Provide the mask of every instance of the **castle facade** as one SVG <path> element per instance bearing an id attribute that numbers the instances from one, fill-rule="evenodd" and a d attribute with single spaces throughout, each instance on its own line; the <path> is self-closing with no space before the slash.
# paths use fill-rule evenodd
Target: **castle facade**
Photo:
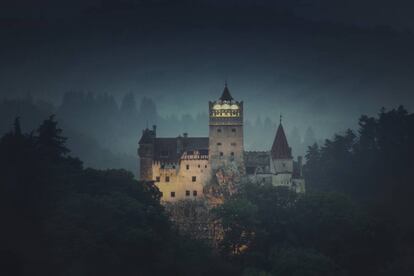
<path id="1" fill-rule="evenodd" d="M 305 192 L 305 184 L 302 174 L 302 157 L 294 162 L 281 122 L 277 130 L 271 150 L 267 152 L 252 152 L 244 151 L 243 118 L 243 102 L 234 100 L 226 84 L 222 94 L 218 100 L 209 103 L 209 137 L 190 137 L 185 133 L 174 138 L 156 137 L 156 127 L 144 129 L 139 142 L 138 154 L 140 159 L 140 180 L 153 181 L 162 193 L 162 202 L 173 202 L 184 199 L 194 199 L 201 198 L 205 195 L 208 184 L 214 182 L 227 183 L 228 178 L 232 178 L 236 175 L 238 180 L 245 179 L 257 183 L 269 183 L 275 186 L 286 186 L 298 192 Z"/>

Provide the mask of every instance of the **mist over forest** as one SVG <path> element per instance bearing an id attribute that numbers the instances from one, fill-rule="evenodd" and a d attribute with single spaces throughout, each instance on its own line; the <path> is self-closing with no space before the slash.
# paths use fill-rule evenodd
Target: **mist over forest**
<path id="1" fill-rule="evenodd" d="M 157 135 L 161 137 L 176 137 L 185 133 L 195 137 L 208 137 L 208 126 L 207 103 L 205 110 L 195 115 L 190 114 L 162 116 L 156 103 L 152 98 L 144 97 L 139 101 L 132 93 L 128 93 L 118 102 L 111 94 L 98 94 L 82 92 L 69 92 L 64 94 L 62 102 L 56 106 L 49 102 L 41 101 L 29 96 L 25 98 L 15 99 L 3 99 L 0 104 L 0 134 L 6 133 L 12 127 L 11 123 L 16 117 L 20 117 L 23 129 L 27 131 L 32 131 L 42 121 L 50 115 L 55 114 L 65 129 L 73 156 L 78 156 L 84 161 L 86 166 L 97 168 L 125 168 L 137 175 L 138 157 L 136 153 L 138 146 L 138 141 L 144 128 L 157 125 Z M 279 122 L 278 118 L 256 116 L 245 119 L 245 150 L 262 151 L 270 150 Z M 303 129 L 290 125 L 288 119 L 284 119 L 284 124 L 287 131 L 289 142 L 295 156 L 305 154 L 307 147 L 324 138 L 315 136 L 312 126 Z"/>
<path id="2" fill-rule="evenodd" d="M 0 275 L 125 276 L 145 275 L 222 276 L 414 276 L 414 189 L 412 172 L 414 167 L 414 2 L 405 0 L 197 0 L 2 0 L 0 4 L 0 218 Z M 193 137 L 209 137 L 209 119 L 215 127 L 209 139 L 186 139 Z M 171 137 L 180 139 L 158 139 L 154 137 L 153 124 L 158 137 Z M 212 114 L 209 118 L 209 101 L 215 101 Z M 271 151 L 246 154 L 242 151 Z M 232 100 L 243 101 L 243 108 Z M 239 130 L 243 116 L 243 133 Z"/>

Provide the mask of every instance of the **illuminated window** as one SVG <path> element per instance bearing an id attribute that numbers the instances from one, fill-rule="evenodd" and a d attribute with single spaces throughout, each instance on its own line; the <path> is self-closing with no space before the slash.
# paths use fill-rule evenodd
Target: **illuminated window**
<path id="1" fill-rule="evenodd" d="M 175 197 L 175 192 L 171 192 L 170 195 L 172 198 Z"/>
<path id="2" fill-rule="evenodd" d="M 190 196 L 190 191 L 188 190 L 186 190 L 186 196 Z"/>
<path id="3" fill-rule="evenodd" d="M 165 182 L 170 182 L 170 177 L 168 176 L 165 177 Z"/>
<path id="4" fill-rule="evenodd" d="M 193 191 L 193 196 L 197 196 L 197 191 Z"/>
<path id="5" fill-rule="evenodd" d="M 154 181 L 159 182 L 160 182 L 160 176 L 156 176 L 156 180 Z"/>
<path id="6" fill-rule="evenodd" d="M 192 176 L 192 182 L 196 182 L 196 176 Z"/>
<path id="7" fill-rule="evenodd" d="M 190 167 L 187 163 L 186 168 L 188 171 Z"/>

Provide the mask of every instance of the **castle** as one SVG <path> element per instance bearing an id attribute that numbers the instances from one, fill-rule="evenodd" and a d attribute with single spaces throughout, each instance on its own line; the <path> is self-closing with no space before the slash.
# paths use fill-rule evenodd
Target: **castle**
<path id="1" fill-rule="evenodd" d="M 275 186 L 286 186 L 298 192 L 305 192 L 305 184 L 302 174 L 302 157 L 294 162 L 284 131 L 281 120 L 272 146 L 271 151 L 255 152 L 244 151 L 243 138 L 243 101 L 235 101 L 231 95 L 226 83 L 221 97 L 217 101 L 209 102 L 209 137 L 189 137 L 186 133 L 174 138 L 157 137 L 156 127 L 144 129 L 139 142 L 138 154 L 140 159 L 140 180 L 153 181 L 161 192 L 162 196 L 161 200 L 165 202 L 173 202 L 178 200 L 202 198 L 206 192 L 206 186 L 213 181 L 227 184 L 229 173 L 233 177 L 238 175 L 238 180 L 245 179 L 257 183 L 269 183 Z"/>

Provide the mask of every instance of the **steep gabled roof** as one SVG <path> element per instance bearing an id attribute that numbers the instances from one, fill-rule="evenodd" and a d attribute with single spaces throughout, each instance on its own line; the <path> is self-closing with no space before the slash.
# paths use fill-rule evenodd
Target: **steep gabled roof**
<path id="1" fill-rule="evenodd" d="M 200 151 L 207 150 L 207 156 L 208 154 L 209 137 L 178 137 L 176 138 L 155 138 L 154 149 L 154 160 L 166 162 L 178 162 L 181 156 L 184 151 Z"/>
<path id="2" fill-rule="evenodd" d="M 227 85 L 226 83 L 222 94 L 220 98 L 221 101 L 232 101 L 233 99 L 233 97 L 231 95 L 227 86 Z"/>
<path id="3" fill-rule="evenodd" d="M 273 159 L 287 159 L 292 158 L 291 152 L 291 148 L 289 147 L 285 133 L 282 124 L 279 124 L 277 131 L 271 150 L 271 155 Z"/>

